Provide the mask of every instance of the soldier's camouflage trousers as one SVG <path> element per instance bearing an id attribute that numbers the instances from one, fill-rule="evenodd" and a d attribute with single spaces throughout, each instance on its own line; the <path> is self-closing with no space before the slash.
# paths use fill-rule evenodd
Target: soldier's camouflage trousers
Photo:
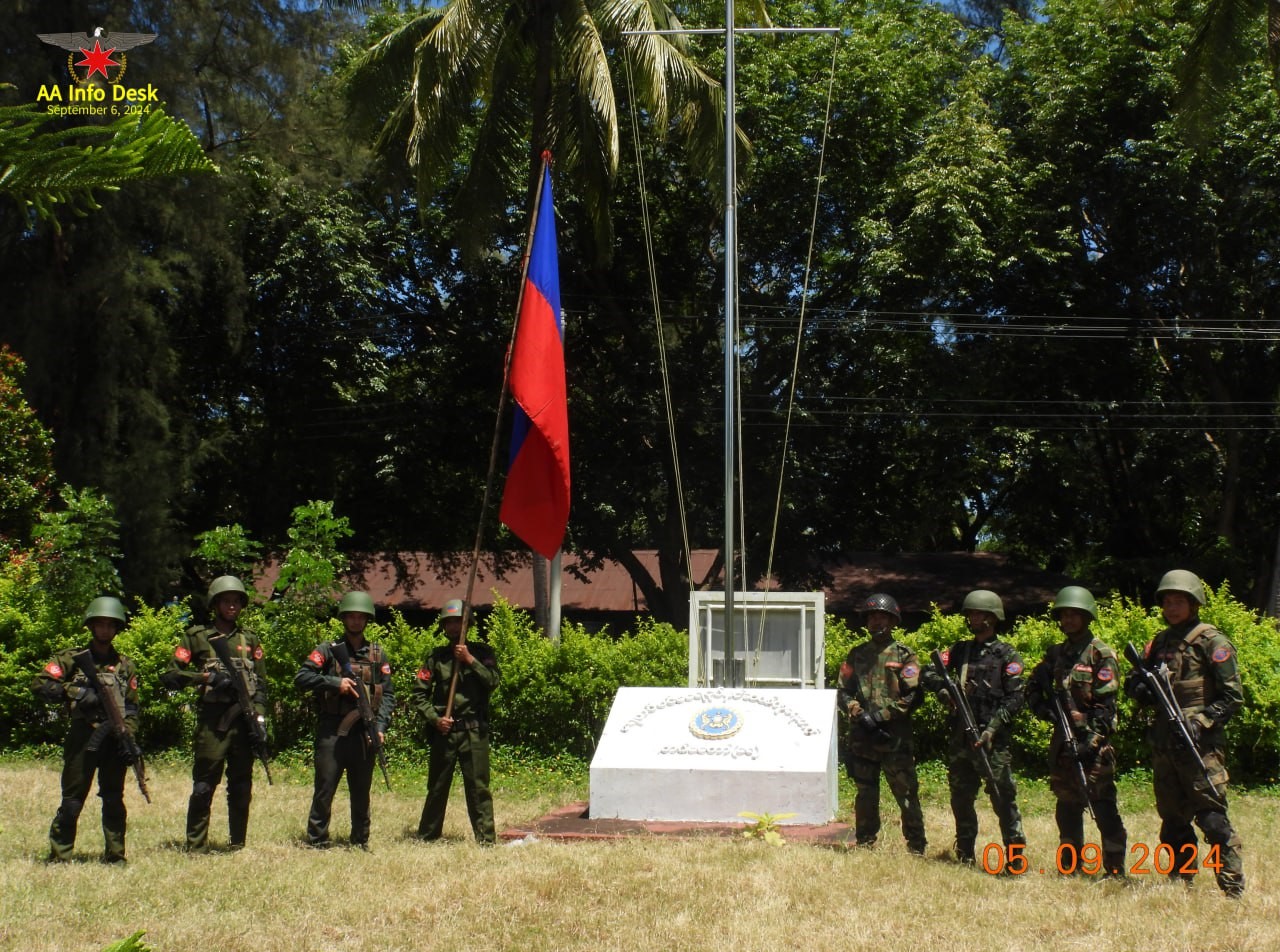
<path id="1" fill-rule="evenodd" d="M 881 770 L 901 812 L 901 829 L 910 852 L 923 854 L 927 845 L 916 770 L 912 751 L 908 748 L 881 756 L 861 757 L 861 751 L 850 750 L 847 756 L 847 772 L 854 781 L 856 790 L 854 803 L 855 837 L 858 846 L 869 846 L 876 842 L 881 826 L 880 803 L 880 776 Z"/>
<path id="2" fill-rule="evenodd" d="M 955 822 L 957 855 L 963 860 L 972 861 L 979 828 L 975 802 L 980 789 L 986 784 L 992 807 L 998 817 L 1003 845 L 1026 843 L 1021 817 L 1016 802 L 1016 787 L 1011 768 L 1011 754 L 1007 747 L 995 747 L 988 755 L 996 780 L 996 790 L 991 790 L 976 753 L 962 744 L 953 743 L 948 754 L 948 779 L 951 807 Z"/>

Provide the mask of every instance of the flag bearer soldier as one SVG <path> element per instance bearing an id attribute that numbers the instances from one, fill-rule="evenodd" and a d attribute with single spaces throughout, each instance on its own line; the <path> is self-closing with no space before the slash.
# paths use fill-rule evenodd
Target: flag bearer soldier
<path id="1" fill-rule="evenodd" d="M 65 739 L 61 784 L 62 798 L 49 832 L 51 862 L 71 860 L 79 818 L 97 772 L 104 845 L 104 862 L 124 863 L 127 812 L 123 796 L 126 771 L 133 759 L 112 731 L 104 703 L 75 659 L 81 648 L 61 652 L 42 669 L 31 685 L 36 695 L 46 702 L 64 704 L 70 715 L 70 727 Z M 112 643 L 127 621 L 122 603 L 114 597 L 93 598 L 85 611 L 84 622 L 92 636 L 87 649 L 103 689 L 116 692 L 128 731 L 136 732 L 138 715 L 137 670 L 131 661 L 117 652 Z"/>
<path id="2" fill-rule="evenodd" d="M 441 623 L 449 642 L 434 649 L 416 677 L 412 697 L 413 706 L 425 717 L 428 727 L 429 757 L 428 790 L 416 835 L 429 842 L 440 838 L 455 766 L 461 767 L 468 813 L 475 838 L 480 844 L 491 845 L 496 842 L 492 797 L 489 788 L 489 699 L 501 676 L 491 647 L 483 642 L 466 641 L 463 626 L 464 603 L 457 598 L 446 602 L 441 613 Z"/>
<path id="3" fill-rule="evenodd" d="M 1028 687 L 1028 705 L 1037 716 L 1055 725 L 1068 724 L 1071 733 L 1064 738 L 1062 728 L 1055 729 L 1049 748 L 1050 786 L 1057 800 L 1055 813 L 1061 846 L 1070 846 L 1073 856 L 1059 858 L 1058 869 L 1076 869 L 1084 842 L 1084 810 L 1090 808 L 1100 833 L 1103 867 L 1107 876 L 1123 875 L 1127 853 L 1127 833 L 1117 807 L 1116 755 L 1109 739 L 1115 726 L 1117 696 L 1120 682 L 1116 651 L 1093 635 L 1089 627 L 1097 618 L 1097 604 L 1091 593 L 1080 586 L 1066 586 L 1057 593 L 1051 609 L 1066 640 L 1050 647 L 1031 675 Z"/>
<path id="4" fill-rule="evenodd" d="M 208 589 L 207 603 L 213 617 L 211 625 L 194 625 L 183 634 L 161 682 L 171 691 L 196 688 L 199 699 L 194 745 L 193 788 L 189 799 L 186 828 L 186 848 L 199 851 L 207 850 L 212 800 L 225 768 L 230 847 L 234 849 L 244 847 L 252 796 L 254 749 L 230 672 L 225 669 L 210 643 L 210 637 L 225 636 L 234 667 L 246 676 L 255 714 L 260 722 L 264 719 L 267 700 L 263 650 L 258 635 L 238 625 L 238 618 L 249 602 L 244 584 L 232 575 L 215 578 Z"/>
<path id="5" fill-rule="evenodd" d="M 380 645 L 366 641 L 365 628 L 375 618 L 374 600 L 365 592 L 349 592 L 342 598 L 337 612 L 345 630 L 340 642 L 322 642 L 307 656 L 294 680 L 299 689 L 312 691 L 319 711 L 314 751 L 315 773 L 313 799 L 307 823 L 306 840 L 314 847 L 328 846 L 332 802 L 342 774 L 346 772 L 351 814 L 351 845 L 367 848 L 370 830 L 370 793 L 377 754 L 361 721 L 359 679 L 375 717 L 378 746 L 384 741 L 395 703 L 390 667 Z"/>
<path id="6" fill-rule="evenodd" d="M 870 639 L 851 648 L 840 670 L 839 697 L 850 723 L 846 768 L 856 787 L 854 807 L 856 844 L 860 846 L 874 846 L 880 830 L 880 775 L 883 770 L 887 783 L 900 808 L 902 830 L 909 852 L 923 855 L 927 844 L 913 752 L 910 714 L 921 696 L 919 666 L 915 651 L 893 639 L 893 630 L 902 620 L 897 601 L 887 594 L 873 594 L 864 603 L 863 610 Z"/>
<path id="7" fill-rule="evenodd" d="M 1172 877 L 1191 875 L 1182 871 L 1185 866 L 1193 868 L 1210 857 L 1196 855 L 1198 845 L 1192 822 L 1199 826 L 1207 842 L 1218 851 L 1217 883 L 1228 897 L 1240 898 L 1245 887 L 1240 838 L 1228 819 L 1226 794 L 1225 725 L 1244 703 L 1235 647 L 1218 628 L 1200 621 L 1199 610 L 1206 600 L 1202 580 L 1190 571 L 1174 570 L 1163 575 L 1155 595 L 1167 627 L 1155 636 L 1144 652 L 1147 664 L 1167 671 L 1169 685 L 1205 768 L 1203 772 L 1165 719 L 1157 716 L 1148 734 L 1152 749 L 1153 781 L 1157 811 L 1162 821 L 1159 840 L 1173 851 Z M 1124 691 L 1140 705 L 1152 705 L 1156 700 L 1137 672 L 1129 673 Z"/>

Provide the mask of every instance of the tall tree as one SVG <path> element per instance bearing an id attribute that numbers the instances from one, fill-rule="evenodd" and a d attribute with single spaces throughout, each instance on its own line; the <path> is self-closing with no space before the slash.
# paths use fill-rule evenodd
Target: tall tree
<path id="1" fill-rule="evenodd" d="M 720 88 L 688 55 L 685 37 L 653 35 L 652 31 L 681 26 L 673 8 L 664 3 L 554 0 L 529 4 L 510 0 L 452 0 L 440 11 L 415 12 L 387 25 L 387 31 L 351 64 L 352 102 L 381 125 L 377 142 L 383 153 L 404 152 L 423 196 L 434 194 L 453 173 L 460 143 L 468 141 L 466 168 L 456 197 L 458 221 L 469 223 L 463 237 L 476 250 L 509 213 L 512 197 L 523 196 L 525 209 L 533 204 L 541 152 L 549 149 L 556 158 L 558 176 L 583 198 L 602 254 L 611 246 L 609 204 L 619 159 L 619 114 L 615 84 L 620 69 L 608 60 L 609 47 L 616 48 L 634 67 L 637 94 L 656 131 L 676 124 L 706 168 L 713 160 L 722 132 L 723 101 Z"/>

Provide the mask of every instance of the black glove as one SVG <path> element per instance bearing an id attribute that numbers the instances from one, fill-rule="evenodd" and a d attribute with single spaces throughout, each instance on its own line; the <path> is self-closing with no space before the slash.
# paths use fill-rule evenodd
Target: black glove
<path id="1" fill-rule="evenodd" d="M 1187 729 L 1192 745 L 1198 748 L 1201 742 L 1201 737 L 1205 730 L 1200 723 L 1195 720 L 1189 720 L 1187 723 Z"/>
<path id="2" fill-rule="evenodd" d="M 861 729 L 869 735 L 875 735 L 880 729 L 880 722 L 875 714 L 864 712 L 858 716 L 858 723 Z"/>
<path id="3" fill-rule="evenodd" d="M 1148 706 L 1153 704 L 1155 700 L 1150 688 L 1145 681 L 1140 680 L 1133 683 L 1127 690 L 1128 696 L 1140 705 Z"/>
<path id="4" fill-rule="evenodd" d="M 131 766 L 138 760 L 138 750 L 134 745 L 125 744 L 121 746 L 121 760 L 127 766 Z"/>
<path id="5" fill-rule="evenodd" d="M 210 690 L 217 691 L 228 689 L 232 686 L 232 680 L 230 675 L 222 670 L 214 670 L 209 673 L 207 684 Z"/>
<path id="6" fill-rule="evenodd" d="M 79 708 L 88 708 L 98 705 L 100 700 L 96 692 L 90 687 L 81 687 L 77 696 L 73 698 Z"/>

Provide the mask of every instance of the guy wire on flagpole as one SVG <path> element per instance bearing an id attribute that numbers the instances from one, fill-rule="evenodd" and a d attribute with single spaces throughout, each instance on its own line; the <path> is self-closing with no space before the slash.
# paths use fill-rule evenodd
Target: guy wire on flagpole
<path id="1" fill-rule="evenodd" d="M 552 160 L 550 150 L 541 152 L 541 166 L 523 256 L 521 278 L 510 339 L 504 359 L 502 382 L 482 503 L 463 606 L 461 639 L 465 640 L 469 625 L 473 591 L 478 572 L 478 563 L 483 537 L 483 529 L 489 508 L 501 433 L 501 426 L 509 389 L 509 381 L 516 335 L 519 325 L 531 256 L 533 238 L 539 214 L 545 177 Z M 459 667 L 454 664 L 444 716 L 450 717 L 460 673 Z"/>
<path id="2" fill-rule="evenodd" d="M 737 311 L 737 267 L 736 82 L 735 37 L 737 33 L 793 33 L 838 34 L 838 28 L 736 27 L 735 0 L 725 0 L 725 23 L 723 28 L 655 30 L 623 30 L 623 36 L 683 34 L 723 35 L 725 40 L 724 193 L 724 314 L 725 318 L 723 383 L 724 391 L 724 636 L 723 686 L 734 688 L 746 686 L 737 682 L 734 609 L 735 595 L 735 511 L 734 507 L 735 463 L 737 452 L 735 394 Z M 744 612 L 744 647 L 747 626 Z M 747 585 L 745 575 L 742 580 L 744 593 Z"/>

